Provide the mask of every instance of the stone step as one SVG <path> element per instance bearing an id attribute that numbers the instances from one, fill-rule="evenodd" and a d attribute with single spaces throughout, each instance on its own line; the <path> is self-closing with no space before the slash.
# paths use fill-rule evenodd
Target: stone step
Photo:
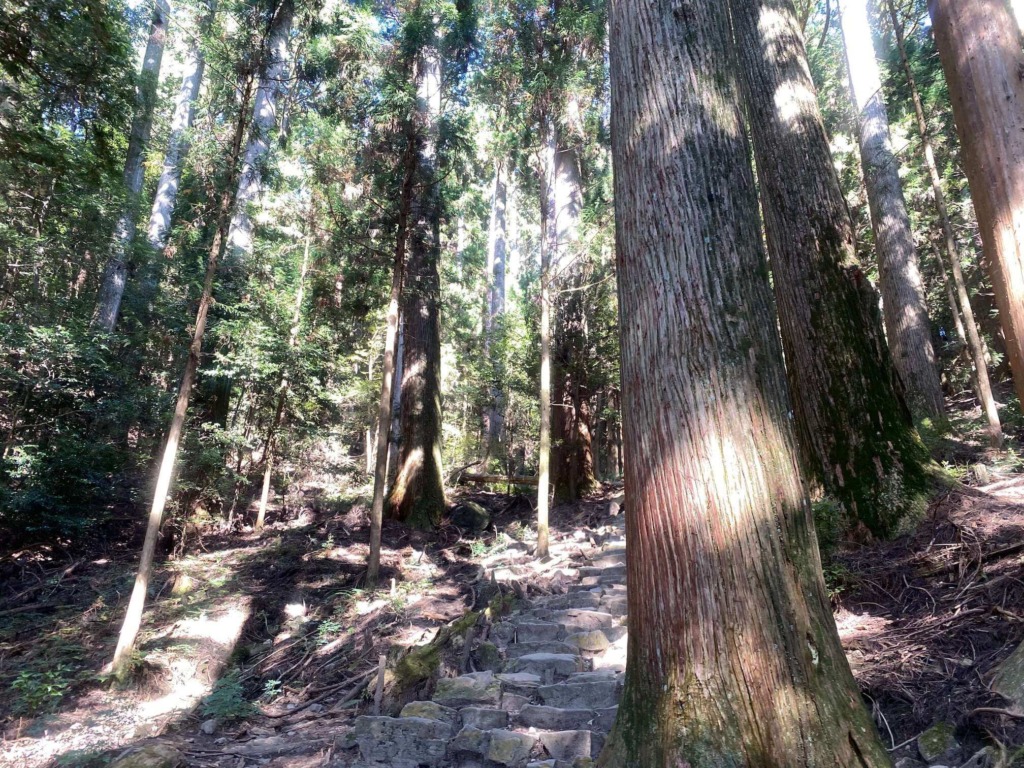
<path id="1" fill-rule="evenodd" d="M 626 597 L 613 596 L 602 598 L 600 602 L 600 609 L 615 616 L 625 616 L 628 612 L 628 606 Z"/>
<path id="2" fill-rule="evenodd" d="M 543 731 L 539 733 L 539 740 L 550 757 L 559 760 L 573 760 L 577 758 L 591 758 L 594 741 L 604 741 L 588 730 L 566 730 L 564 731 Z"/>
<path id="3" fill-rule="evenodd" d="M 500 729 L 482 730 L 470 727 L 464 727 L 449 744 L 449 752 L 456 757 L 482 758 L 492 764 L 514 768 L 520 768 L 527 763 L 537 744 L 537 737 L 533 735 Z M 464 760 L 460 765 L 468 765 Z"/>
<path id="4" fill-rule="evenodd" d="M 438 680 L 432 700 L 436 703 L 447 707 L 480 706 L 496 706 L 501 700 L 501 684 L 492 672 L 477 672 L 454 678 L 443 678 Z"/>
<path id="5" fill-rule="evenodd" d="M 588 591 L 581 591 L 544 597 L 534 600 L 534 606 L 553 610 L 576 609 L 597 609 L 601 602 L 601 596 Z"/>
<path id="6" fill-rule="evenodd" d="M 459 712 L 462 727 L 470 727 L 482 730 L 505 729 L 509 726 L 510 713 L 502 709 L 470 707 L 466 707 Z"/>
<path id="7" fill-rule="evenodd" d="M 571 709 L 532 704 L 523 707 L 515 718 L 516 723 L 526 728 L 535 728 L 539 730 L 565 730 L 588 729 L 594 728 L 600 717 L 597 711 L 592 709 Z"/>
<path id="8" fill-rule="evenodd" d="M 516 642 L 536 642 L 560 640 L 567 634 L 561 624 L 553 622 L 523 622 L 519 623 L 509 622 L 502 622 L 512 624 L 513 631 Z"/>
<path id="9" fill-rule="evenodd" d="M 578 571 L 580 577 L 597 576 L 605 579 L 623 581 L 626 577 L 626 567 L 624 563 L 620 565 L 608 566 L 581 566 Z"/>
<path id="10" fill-rule="evenodd" d="M 625 552 L 618 552 L 605 550 L 600 556 L 590 561 L 585 567 L 593 567 L 605 569 L 620 568 L 624 569 L 626 564 L 626 557 Z M 583 573 L 581 575 L 585 576 L 590 574 Z"/>
<path id="11" fill-rule="evenodd" d="M 509 672 L 524 672 L 539 675 L 542 679 L 555 678 L 564 678 L 578 671 L 583 671 L 584 667 L 583 661 L 579 656 L 571 654 L 535 653 L 525 655 L 512 660 L 509 665 Z"/>
<path id="12" fill-rule="evenodd" d="M 616 680 L 574 681 L 570 680 L 540 687 L 538 693 L 544 704 L 553 707 L 579 709 L 600 709 L 617 706 L 621 690 L 621 684 Z"/>
<path id="13" fill-rule="evenodd" d="M 529 611 L 526 615 L 530 621 L 561 624 L 569 634 L 580 631 L 585 631 L 613 626 L 615 622 L 615 617 L 607 612 L 582 609 L 553 610 L 541 608 Z"/>
<path id="14" fill-rule="evenodd" d="M 511 693 L 527 697 L 531 697 L 535 695 L 539 687 L 543 681 L 541 676 L 529 673 L 500 673 L 496 676 L 499 681 L 504 696 Z"/>
<path id="15" fill-rule="evenodd" d="M 542 654 L 564 654 L 575 655 L 581 649 L 575 645 L 566 642 L 552 641 L 520 642 L 509 644 L 506 649 L 506 654 L 508 658 L 512 659 L 527 655 Z"/>
<path id="16" fill-rule="evenodd" d="M 362 716 L 357 718 L 352 729 L 339 744 L 344 750 L 358 746 L 360 758 L 368 765 L 388 766 L 392 768 L 440 768 L 444 763 L 447 753 L 448 743 L 452 736 L 453 729 L 450 724 L 439 720 L 415 717 L 397 718 L 374 716 Z"/>

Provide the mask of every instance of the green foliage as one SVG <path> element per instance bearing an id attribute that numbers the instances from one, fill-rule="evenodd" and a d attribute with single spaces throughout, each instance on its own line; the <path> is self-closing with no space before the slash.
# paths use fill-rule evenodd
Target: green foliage
<path id="1" fill-rule="evenodd" d="M 12 710 L 16 715 L 34 716 L 52 711 L 58 706 L 72 683 L 71 670 L 64 664 L 59 664 L 54 668 L 41 671 L 32 669 L 28 669 L 21 671 L 10 686 L 15 698 Z"/>
<path id="2" fill-rule="evenodd" d="M 849 518 L 842 504 L 828 496 L 812 502 L 812 508 L 816 532 L 822 561 L 827 562 L 831 560 L 833 554 L 842 541 L 849 527 Z"/>
<path id="3" fill-rule="evenodd" d="M 215 718 L 226 721 L 245 718 L 255 713 L 256 709 L 250 702 L 246 700 L 239 670 L 232 669 L 215 683 L 213 690 L 204 699 L 201 706 L 201 710 L 204 717 Z"/>

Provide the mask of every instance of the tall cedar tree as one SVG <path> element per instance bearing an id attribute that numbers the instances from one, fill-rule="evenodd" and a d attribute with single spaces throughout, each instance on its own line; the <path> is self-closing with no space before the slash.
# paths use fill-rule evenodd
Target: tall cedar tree
<path id="1" fill-rule="evenodd" d="M 857 112 L 860 154 L 878 260 L 885 326 L 895 366 L 905 387 L 911 408 L 917 418 L 943 418 L 944 404 L 931 336 L 923 283 L 899 174 L 899 163 L 891 146 L 888 117 L 881 87 L 881 78 L 868 21 L 867 0 L 843 0 L 841 20 L 852 94 Z"/>
<path id="2" fill-rule="evenodd" d="M 666 4 L 657 0 L 611 0 L 610 11 L 613 146 L 622 345 L 622 387 L 625 441 L 630 639 L 625 686 L 615 725 L 598 765 L 661 768 L 739 766 L 887 766 L 891 763 L 863 706 L 839 642 L 823 582 L 809 504 L 802 487 L 787 413 L 789 408 L 748 147 L 733 81 L 735 72 L 728 7 L 719 3 Z"/>
<path id="3" fill-rule="evenodd" d="M 581 131 L 573 131 L 567 123 L 580 116 L 576 97 L 568 95 L 564 118 L 555 122 L 553 133 L 552 205 L 553 219 L 550 225 L 553 263 L 565 289 L 554 296 L 553 403 L 552 432 L 555 442 L 551 459 L 553 495 L 557 502 L 573 501 L 591 492 L 598 486 L 594 470 L 592 427 L 593 418 L 588 370 L 590 347 L 588 320 L 585 313 L 585 282 L 584 257 L 580 252 L 580 224 L 583 206 L 583 188 L 580 161 Z"/>
<path id="4" fill-rule="evenodd" d="M 892 0 L 885 0 L 888 10 L 902 66 L 912 98 L 924 163 L 927 169 L 943 235 L 943 247 L 956 290 L 955 299 L 948 280 L 944 280 L 954 321 L 961 338 L 965 339 L 974 365 L 974 386 L 988 424 L 990 441 L 997 449 L 1002 443 L 1002 430 L 997 408 L 992 391 L 984 346 L 975 317 L 960 263 L 960 256 L 943 189 L 925 113 L 915 77 L 908 58 L 904 36 L 904 29 Z M 961 324 L 959 312 L 964 316 Z"/>
<path id="5" fill-rule="evenodd" d="M 153 250 L 162 250 L 165 246 L 171 227 L 173 214 L 188 146 L 188 133 L 192 126 L 195 112 L 195 103 L 199 95 L 205 70 L 205 57 L 202 48 L 202 40 L 212 23 L 216 8 L 216 0 L 207 0 L 205 13 L 197 28 L 190 31 L 189 45 L 185 58 L 181 84 L 174 108 L 162 169 L 150 215 L 148 227 L 148 241 Z"/>
<path id="6" fill-rule="evenodd" d="M 288 86 L 289 42 L 295 11 L 294 0 L 275 0 L 269 32 L 262 55 L 259 86 L 255 98 L 253 118 L 238 184 L 235 206 L 228 233 L 228 266 L 234 269 L 244 267 L 253 250 L 254 225 L 251 208 L 257 203 L 263 192 L 267 161 L 270 156 L 272 135 L 278 127 L 278 107 Z"/>
<path id="7" fill-rule="evenodd" d="M 1004 0 L 976 0 L 972 2 L 930 1 L 929 7 L 936 43 L 950 92 L 953 114 L 964 152 L 965 167 L 978 220 L 989 273 L 994 290 L 1018 400 L 1024 404 L 1024 78 L 1024 63 L 1018 27 Z"/>
<path id="8" fill-rule="evenodd" d="M 391 516 L 415 527 L 428 528 L 439 523 L 445 507 L 442 471 L 440 311 L 440 280 L 439 276 L 441 200 L 437 156 L 438 126 L 441 107 L 442 68 L 437 28 L 438 22 L 422 4 L 417 4 L 412 34 L 421 36 L 414 66 L 416 97 L 412 139 L 415 147 L 415 189 L 410 210 L 408 260 L 405 272 L 401 312 L 404 334 L 403 378 L 401 384 L 401 441 L 397 474 L 389 499 Z"/>
<path id="9" fill-rule="evenodd" d="M 876 295 L 857 263 L 852 223 L 834 168 L 792 0 L 732 0 L 735 36 L 754 149 L 798 442 L 806 471 L 833 497 L 843 503 L 849 515 L 878 535 L 891 534 L 925 489 L 924 452 L 898 386 L 881 326 Z"/>
<path id="10" fill-rule="evenodd" d="M 507 463 L 504 456 L 504 422 L 505 396 L 502 384 L 498 377 L 499 368 L 495 345 L 505 311 L 506 291 L 506 269 L 508 226 L 508 186 L 506 161 L 500 160 L 494 163 L 494 187 L 492 196 L 488 246 L 487 275 L 488 280 L 484 351 L 488 362 L 493 371 L 488 390 L 488 400 L 484 413 L 487 459 L 500 458 L 503 468 Z"/>
<path id="11" fill-rule="evenodd" d="M 137 87 L 137 110 L 132 122 L 127 155 L 123 176 L 126 193 L 124 207 L 118 219 L 109 256 L 103 274 L 93 319 L 94 326 L 109 333 L 113 331 L 118 319 L 129 273 L 129 263 L 136 230 L 140 196 L 144 179 L 144 161 L 153 123 L 161 65 L 166 39 L 170 11 L 165 0 L 156 0 L 153 7 L 149 36 Z"/>

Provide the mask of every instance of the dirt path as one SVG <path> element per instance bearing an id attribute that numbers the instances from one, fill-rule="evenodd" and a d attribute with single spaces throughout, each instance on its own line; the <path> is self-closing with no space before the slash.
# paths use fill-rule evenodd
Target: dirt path
<path id="1" fill-rule="evenodd" d="M 341 765 L 377 755 L 365 732 L 350 730 L 359 715 L 373 714 L 373 682 L 379 654 L 387 653 L 391 669 L 403 651 L 429 641 L 472 609 L 483 610 L 495 599 L 518 600 L 517 613 L 496 616 L 464 654 L 458 641 L 441 657 L 441 676 L 455 678 L 469 670 L 497 672 L 490 662 L 506 665 L 531 654 L 547 654 L 536 668 L 511 673 L 539 676 L 540 684 L 568 682 L 565 655 L 593 665 L 597 652 L 566 652 L 567 625 L 537 611 L 625 612 L 622 560 L 602 560 L 600 550 L 623 519 L 610 517 L 608 497 L 556 512 L 556 547 L 566 558 L 538 571 L 530 555 L 530 503 L 517 497 L 478 496 L 495 513 L 492 527 L 484 534 L 467 534 L 448 526 L 432 537 L 385 529 L 384 587 L 368 592 L 359 581 L 366 555 L 366 526 L 362 509 L 306 509 L 257 538 L 250 531 L 203 537 L 203 552 L 164 566 L 143 637 L 139 685 L 129 690 L 110 689 L 92 676 L 112 650 L 120 611 L 131 581 L 130 557 L 81 561 L 68 575 L 64 564 L 36 571 L 9 587 L 15 595 L 35 588 L 30 600 L 9 603 L 32 608 L 0 617 L 0 688 L 13 689 L 17 695 L 0 700 L 3 767 L 102 766 L 127 748 L 167 743 L 183 754 L 190 766 L 242 768 L 270 764 L 274 768 Z M 966 759 L 983 743 L 1024 744 L 1021 720 L 993 712 L 1008 705 L 987 687 L 993 668 L 1024 640 L 1024 476 L 939 494 L 913 535 L 843 553 L 828 568 L 837 621 L 849 658 L 885 741 L 894 746 L 912 739 L 937 722 L 950 722 Z M 449 756 L 457 752 L 467 765 L 484 763 L 491 737 L 450 750 L 466 716 L 476 720 L 478 730 L 526 734 L 532 757 L 552 755 L 552 746 L 583 760 L 585 737 L 541 737 L 541 732 L 590 732 L 590 751 L 600 742 L 608 707 L 555 706 L 541 698 L 533 680 L 499 680 L 500 700 L 470 709 L 494 709 L 510 714 L 470 713 L 451 720 L 445 740 Z M 46 685 L 64 682 L 50 713 L 21 719 L 11 710 L 25 692 L 35 690 L 46 707 Z M 404 726 L 388 722 L 379 744 L 398 744 Z M 610 644 L 625 642 L 614 627 L 594 626 Z M 601 728 L 562 709 L 599 713 Z M 913 743 L 893 754 L 917 761 Z M 427 691 L 424 700 L 454 710 Z M 520 708 L 501 708 L 506 693 Z M 404 702 L 384 700 L 398 714 Z"/>

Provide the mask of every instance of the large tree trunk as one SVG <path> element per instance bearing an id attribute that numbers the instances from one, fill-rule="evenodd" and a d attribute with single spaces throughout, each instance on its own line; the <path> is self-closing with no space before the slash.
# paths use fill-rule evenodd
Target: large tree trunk
<path id="1" fill-rule="evenodd" d="M 139 209 L 139 199 L 144 179 L 144 158 L 151 132 L 158 93 L 159 75 L 166 39 L 170 11 L 165 0 L 157 0 L 154 4 L 149 37 L 137 86 L 137 108 L 131 127 L 127 156 L 123 174 L 127 197 L 116 226 L 110 254 L 103 275 L 92 322 L 93 326 L 107 332 L 112 332 L 117 322 L 128 276 L 128 264 L 134 239 Z"/>
<path id="2" fill-rule="evenodd" d="M 269 157 L 272 136 L 277 126 L 278 101 L 286 91 L 289 65 L 288 43 L 294 15 L 294 0 L 280 0 L 269 28 L 267 47 L 255 100 L 251 133 L 246 146 L 242 170 L 239 179 L 234 210 L 228 234 L 229 268 L 237 269 L 245 264 L 253 250 L 253 220 L 251 208 L 262 195 L 265 166 Z"/>
<path id="3" fill-rule="evenodd" d="M 857 265 L 853 228 L 832 159 L 805 53 L 798 20 L 791 0 L 732 0 L 734 30 L 748 108 L 786 363 L 802 465 L 828 494 L 841 502 L 852 519 L 860 520 L 877 535 L 890 535 L 925 493 L 924 452 L 898 386 L 883 334 L 874 291 Z"/>
<path id="4" fill-rule="evenodd" d="M 995 447 L 1000 447 L 1002 443 L 1001 423 L 993 395 L 983 346 L 962 272 L 959 251 L 942 188 L 942 184 L 922 103 L 914 75 L 907 56 L 903 25 L 897 15 L 893 0 L 887 0 L 888 11 L 891 19 L 903 69 L 911 92 L 922 148 L 923 159 L 928 172 L 943 234 L 943 243 L 947 262 L 952 274 L 958 300 L 963 316 L 963 324 L 975 371 L 975 389 L 988 424 L 990 440 Z M 959 325 L 959 317 L 954 311 L 954 317 Z"/>
<path id="5" fill-rule="evenodd" d="M 591 413 L 588 368 L 590 349 L 589 332 L 585 310 L 585 273 L 579 248 L 580 226 L 583 198 L 579 158 L 566 130 L 557 126 L 553 129 L 556 144 L 553 159 L 552 177 L 553 235 L 550 258 L 554 272 L 563 278 L 558 282 L 566 288 L 554 301 L 554 329 L 555 351 L 552 358 L 554 392 L 552 476 L 553 494 L 556 502 L 573 501 L 593 491 L 597 486 L 593 465 Z M 548 275 L 550 290 L 553 275 Z"/>
<path id="6" fill-rule="evenodd" d="M 419 53 L 416 63 L 417 100 L 413 141 L 416 146 L 416 191 L 412 201 L 409 253 L 402 309 L 402 321 L 405 329 L 404 376 L 402 383 L 402 437 L 398 473 L 389 499 L 390 515 L 414 527 L 429 528 L 440 522 L 445 506 L 442 472 L 442 452 L 440 366 L 439 274 L 441 205 L 436 146 L 441 97 L 441 61 L 435 39 L 425 44 Z"/>
<path id="7" fill-rule="evenodd" d="M 416 165 L 416 159 L 411 142 L 405 158 L 405 171 L 401 190 L 391 289 L 387 314 L 387 324 L 382 369 L 381 393 L 378 403 L 377 428 L 373 474 L 374 482 L 370 521 L 371 525 L 367 575 L 367 583 L 372 586 L 379 580 L 383 514 L 386 492 L 389 482 L 389 468 L 397 465 L 397 446 L 392 456 L 392 441 L 398 429 L 393 420 L 401 403 L 395 399 L 401 388 L 394 385 L 402 379 L 401 359 L 403 352 L 400 321 L 400 304 L 405 273 L 408 224 Z"/>
<path id="8" fill-rule="evenodd" d="M 207 11 L 202 21 L 195 27 L 185 59 L 182 80 L 171 121 L 170 131 L 162 169 L 150 215 L 148 227 L 148 242 L 154 250 L 161 251 L 165 246 L 170 229 L 184 162 L 188 151 L 188 133 L 192 126 L 195 110 L 195 103 L 199 95 L 205 68 L 205 60 L 201 45 L 204 35 L 212 22 L 216 5 L 215 0 L 210 0 Z"/>
<path id="9" fill-rule="evenodd" d="M 495 358 L 494 343 L 500 328 L 505 306 L 505 286 L 507 235 L 507 182 L 504 176 L 503 161 L 495 164 L 495 176 L 490 227 L 488 261 L 488 303 L 485 327 L 485 351 L 491 371 L 491 382 L 489 388 L 489 402 L 484 416 L 488 460 L 501 454 L 504 463 L 502 445 L 505 402 L 501 361 Z"/>
<path id="10" fill-rule="evenodd" d="M 217 226 L 209 252 L 203 287 L 193 326 L 193 334 L 179 388 L 175 407 L 166 440 L 148 520 L 138 571 L 113 658 L 109 668 L 115 675 L 121 677 L 128 671 L 141 622 L 151 575 L 157 539 L 176 466 L 177 453 L 202 350 L 202 343 L 210 308 L 213 303 L 213 286 L 224 242 L 233 201 L 237 169 L 247 118 L 247 110 L 251 95 L 251 83 L 247 83 L 244 89 L 229 156 L 229 173 L 219 204 Z"/>
<path id="11" fill-rule="evenodd" d="M 612 123 L 622 347 L 622 387 L 625 442 L 630 641 L 625 686 L 616 723 L 598 765 L 655 768 L 718 768 L 722 766 L 855 767 L 891 765 L 859 696 L 840 645 L 821 575 L 809 506 L 800 482 L 782 362 L 747 144 L 733 81 L 735 65 L 726 3 L 665 3 L 658 0 L 613 0 L 610 4 Z"/>
<path id="12" fill-rule="evenodd" d="M 880 74 L 868 22 L 866 0 L 843 0 L 841 19 L 852 93 L 858 115 L 860 153 L 878 259 L 885 326 L 895 366 L 906 388 L 910 407 L 917 418 L 944 418 L 944 404 L 932 341 L 923 284 L 899 175 L 899 165 L 891 146 L 888 119 L 881 86 Z"/>
<path id="13" fill-rule="evenodd" d="M 1024 79 L 1024 59 L 1014 18 L 1004 0 L 974 0 L 970 2 L 931 0 L 929 7 L 936 42 L 951 95 L 953 113 L 964 152 L 966 170 L 977 215 L 1018 399 L 1024 404 Z"/>

